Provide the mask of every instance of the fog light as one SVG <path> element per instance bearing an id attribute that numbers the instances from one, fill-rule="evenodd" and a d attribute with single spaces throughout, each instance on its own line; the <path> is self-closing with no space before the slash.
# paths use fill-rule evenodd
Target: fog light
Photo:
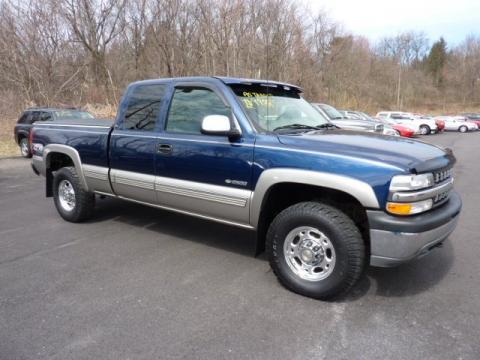
<path id="1" fill-rule="evenodd" d="M 401 203 L 387 202 L 387 211 L 393 214 L 400 215 L 411 215 L 421 213 L 426 211 L 432 208 L 433 204 L 432 199 L 428 199 L 422 201 L 410 203 Z"/>

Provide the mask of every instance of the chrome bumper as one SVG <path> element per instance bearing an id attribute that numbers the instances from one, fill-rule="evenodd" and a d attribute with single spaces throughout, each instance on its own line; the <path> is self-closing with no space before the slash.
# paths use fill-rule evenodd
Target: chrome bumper
<path id="1" fill-rule="evenodd" d="M 462 204 L 460 198 L 457 193 L 453 192 L 450 196 L 449 201 L 444 205 L 436 209 L 421 215 L 412 217 L 404 218 L 393 217 L 386 215 L 381 215 L 376 212 L 370 212 L 369 217 L 369 222 L 375 227 L 370 229 L 370 266 L 387 267 L 395 266 L 425 255 L 432 249 L 446 239 L 453 231 L 457 224 Z"/>

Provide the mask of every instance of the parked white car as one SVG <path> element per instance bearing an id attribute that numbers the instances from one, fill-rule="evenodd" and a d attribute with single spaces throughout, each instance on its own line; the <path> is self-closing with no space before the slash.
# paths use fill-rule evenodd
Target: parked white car
<path id="1" fill-rule="evenodd" d="M 344 116 L 350 119 L 359 120 L 371 121 L 379 123 L 381 121 L 379 120 L 371 117 L 367 114 L 363 112 L 347 110 L 343 110 L 345 111 L 340 111 Z M 383 133 L 384 135 L 395 136 L 400 136 L 399 134 L 389 123 L 381 122 L 383 124 L 384 130 L 383 128 Z"/>
<path id="2" fill-rule="evenodd" d="M 439 117 L 435 117 L 435 119 L 442 120 L 445 122 L 445 129 L 443 130 L 450 131 L 458 131 L 464 133 L 470 131 L 474 131 L 478 130 L 478 126 L 474 123 L 472 122 L 466 121 L 465 117 L 459 116 L 437 116 Z"/>
<path id="3" fill-rule="evenodd" d="M 377 113 L 376 117 L 387 119 L 391 119 L 400 124 L 408 126 L 413 129 L 418 128 L 420 134 L 425 135 L 436 133 L 438 129 L 437 125 L 433 119 L 424 119 L 417 117 L 410 113 L 403 112 L 397 111 L 385 111 Z"/>

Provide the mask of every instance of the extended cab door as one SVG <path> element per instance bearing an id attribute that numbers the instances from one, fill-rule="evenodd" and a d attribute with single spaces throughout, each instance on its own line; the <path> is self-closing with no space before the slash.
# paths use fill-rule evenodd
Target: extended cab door
<path id="1" fill-rule="evenodd" d="M 212 84 L 201 84 L 177 83 L 172 91 L 168 114 L 164 126 L 164 132 L 160 134 L 157 151 L 156 172 L 157 177 L 155 186 L 159 205 L 166 206 L 200 215 L 237 223 L 248 224 L 249 218 L 249 204 L 252 187 L 251 182 L 254 138 L 245 134 L 235 139 L 230 139 L 226 136 L 201 134 L 201 125 L 203 118 L 208 115 L 220 115 L 229 116 L 241 130 L 226 96 Z"/>
<path id="2" fill-rule="evenodd" d="M 142 84 L 134 86 L 128 90 L 118 116 L 115 127 L 111 135 L 110 146 L 110 177 L 114 193 L 120 196 L 149 203 L 156 203 L 156 196 L 154 191 L 156 151 L 158 132 L 155 128 L 164 105 L 165 96 L 168 84 Z"/>

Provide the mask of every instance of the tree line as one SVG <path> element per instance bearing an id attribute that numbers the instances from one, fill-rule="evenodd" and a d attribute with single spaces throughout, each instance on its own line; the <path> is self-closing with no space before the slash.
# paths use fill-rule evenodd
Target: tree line
<path id="1" fill-rule="evenodd" d="M 17 111 L 28 105 L 82 105 L 87 103 L 116 104 L 125 86 L 132 81 L 149 78 L 204 75 L 234 76 L 278 80 L 301 85 L 308 99 L 330 103 L 341 108 L 353 108 L 374 111 L 381 109 L 440 109 L 448 111 L 449 107 L 475 108 L 480 106 L 480 36 L 468 36 L 460 45 L 448 45 L 443 38 L 431 43 L 424 33 L 412 31 L 374 41 L 343 31 L 340 24 L 323 11 L 314 12 L 292 0 L 0 0 L 0 111 Z"/>

